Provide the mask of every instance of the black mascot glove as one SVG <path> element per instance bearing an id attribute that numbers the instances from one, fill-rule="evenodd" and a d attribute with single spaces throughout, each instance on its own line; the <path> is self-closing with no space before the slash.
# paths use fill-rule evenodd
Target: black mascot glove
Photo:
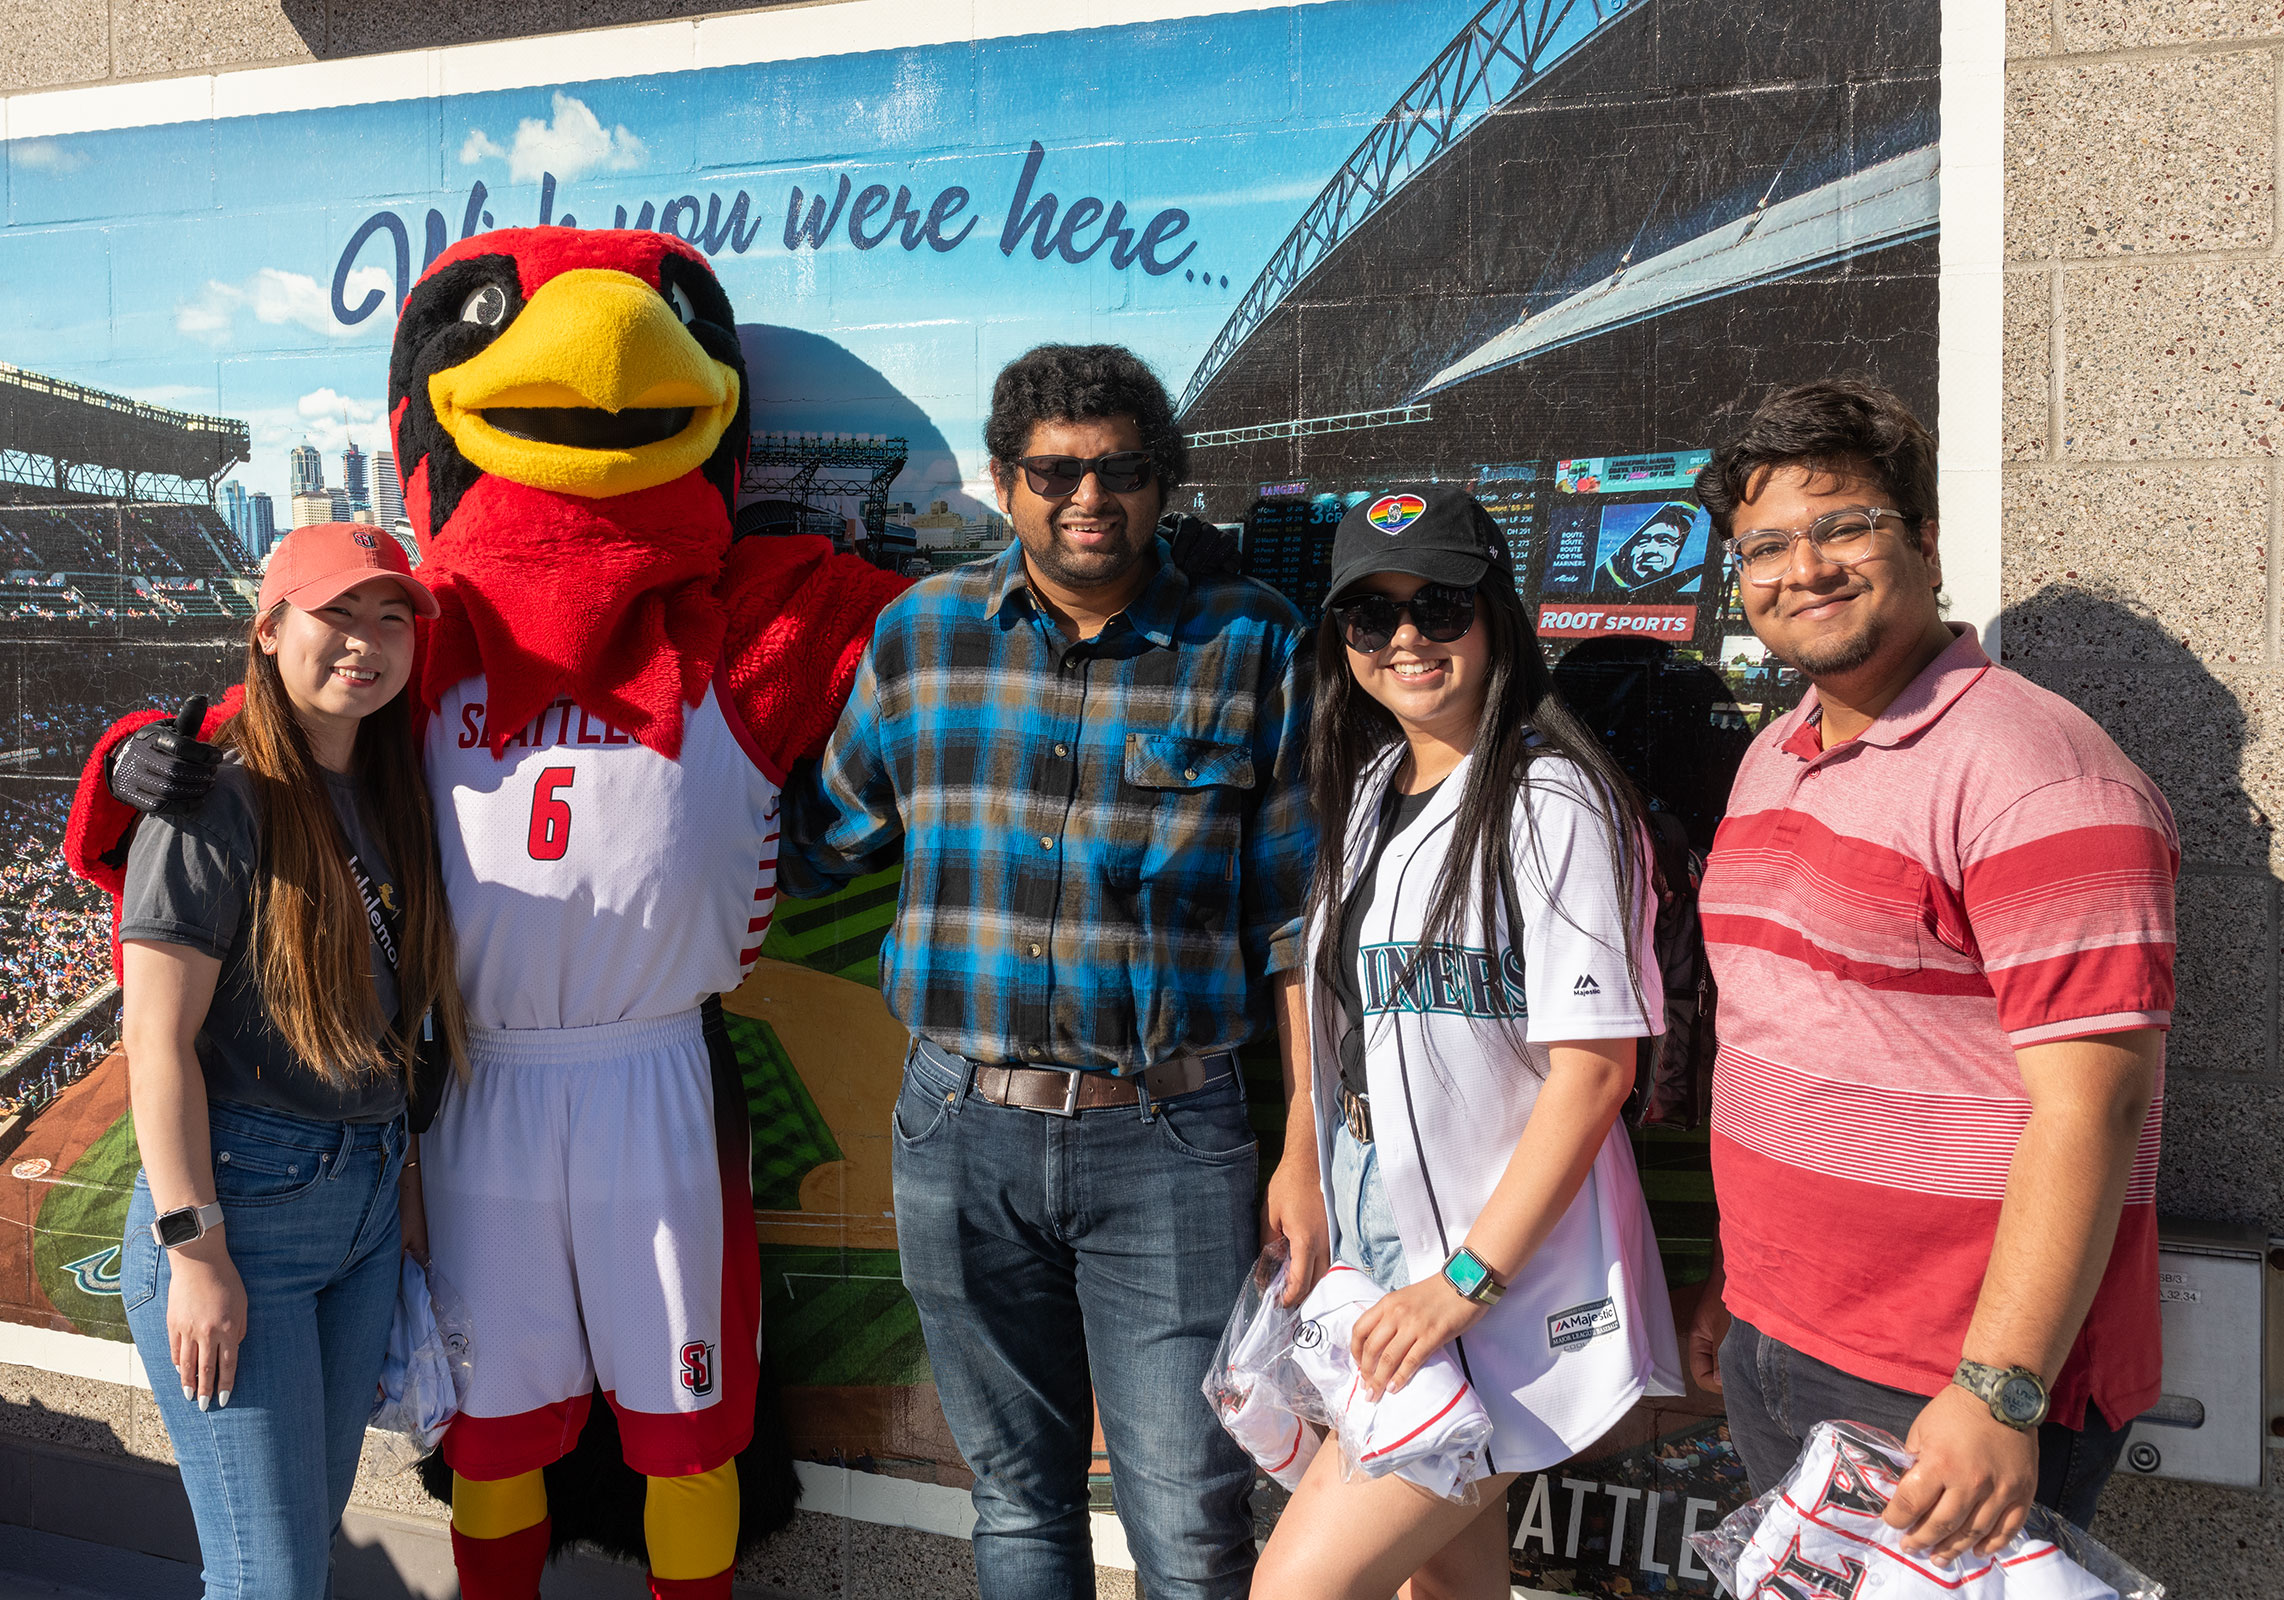
<path id="1" fill-rule="evenodd" d="M 1176 512 L 1167 514 L 1158 524 L 1158 531 L 1169 540 L 1175 565 L 1193 579 L 1241 572 L 1240 543 L 1238 534 L 1189 514 Z"/>
<path id="2" fill-rule="evenodd" d="M 204 696 L 192 696 L 173 721 L 153 723 L 131 735 L 113 755 L 107 782 L 113 797 L 145 814 L 176 815 L 198 812 L 215 784 L 222 751 L 197 737 L 208 705 Z"/>

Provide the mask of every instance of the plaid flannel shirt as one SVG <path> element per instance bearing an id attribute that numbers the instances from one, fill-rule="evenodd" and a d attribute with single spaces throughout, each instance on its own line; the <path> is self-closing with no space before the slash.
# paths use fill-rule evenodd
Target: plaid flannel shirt
<path id="1" fill-rule="evenodd" d="M 935 1045 L 987 1063 L 1027 1061 L 1128 1072 L 1247 1039 L 1274 1026 L 1268 977 L 1298 966 L 1313 837 L 1302 773 L 1309 649 L 1296 611 L 1257 581 L 1224 574 L 1192 581 L 1158 540 L 1158 570 L 1139 598 L 1090 641 L 1072 642 L 1030 595 L 1019 544 L 999 558 L 925 579 L 885 609 L 821 765 L 797 772 L 788 795 L 780 884 L 797 897 L 904 860 L 897 915 L 881 952 L 882 991 L 899 1020 Z"/>

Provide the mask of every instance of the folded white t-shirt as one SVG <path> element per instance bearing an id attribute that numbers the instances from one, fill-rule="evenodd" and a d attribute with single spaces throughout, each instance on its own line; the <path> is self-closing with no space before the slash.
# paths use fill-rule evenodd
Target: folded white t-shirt
<path id="1" fill-rule="evenodd" d="M 1316 1388 L 1353 1462 L 1370 1477 L 1396 1474 L 1446 1499 L 1458 1499 L 1466 1484 L 1484 1475 L 1483 1453 L 1493 1425 L 1448 1345 L 1428 1358 L 1402 1389 L 1384 1393 L 1376 1402 L 1365 1394 L 1351 1351 L 1356 1320 L 1385 1294 L 1368 1275 L 1336 1264 L 1302 1302 L 1291 1357 Z"/>

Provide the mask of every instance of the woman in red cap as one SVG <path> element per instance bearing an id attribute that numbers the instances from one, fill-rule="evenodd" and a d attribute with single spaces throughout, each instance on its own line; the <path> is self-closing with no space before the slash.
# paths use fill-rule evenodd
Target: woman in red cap
<path id="1" fill-rule="evenodd" d="M 242 707 L 217 736 L 226 753 L 213 794 L 195 815 L 145 818 L 131 846 L 119 929 L 132 1103 L 143 1162 L 130 1203 L 120 1276 L 125 1312 L 176 1453 L 199 1531 L 208 1596 L 312 1600 L 327 1593 L 332 1540 L 350 1493 L 397 1297 L 400 1250 L 425 1243 L 406 1092 L 424 1035 L 459 1063 L 464 1031 L 432 819 L 408 706 L 416 620 L 438 612 L 396 541 L 372 527 L 332 523 L 295 529 L 272 553 L 248 642 Z"/>

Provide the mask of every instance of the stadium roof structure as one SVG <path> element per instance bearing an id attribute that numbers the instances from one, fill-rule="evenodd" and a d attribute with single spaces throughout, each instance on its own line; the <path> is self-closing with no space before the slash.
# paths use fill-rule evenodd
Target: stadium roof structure
<path id="1" fill-rule="evenodd" d="M 742 492 L 807 505 L 820 495 L 858 500 L 862 507 L 862 523 L 876 540 L 885 530 L 888 491 L 907 463 L 910 445 L 902 436 L 774 432 L 753 435 L 742 481 Z"/>
<path id="2" fill-rule="evenodd" d="M 1353 231 L 1458 140 L 1474 123 L 1525 89 L 1639 0 L 1491 0 L 1454 37 L 1379 121 L 1314 200 L 1275 251 L 1201 360 L 1175 410 L 1185 414 L 1260 324 Z"/>
<path id="3" fill-rule="evenodd" d="M 234 465 L 250 460 L 250 434 L 244 421 L 171 410 L 0 363 L 0 480 L 29 485 L 64 495 L 87 495 L 119 500 L 212 503 L 214 481 Z"/>

